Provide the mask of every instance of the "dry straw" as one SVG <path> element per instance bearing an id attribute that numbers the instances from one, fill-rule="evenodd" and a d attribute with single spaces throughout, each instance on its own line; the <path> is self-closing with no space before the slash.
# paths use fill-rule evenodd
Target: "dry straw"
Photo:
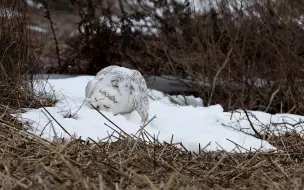
<path id="1" fill-rule="evenodd" d="M 70 140 L 56 139 L 52 142 L 48 142 L 22 129 L 20 125 L 16 122 L 6 120 L 1 122 L 0 141 L 1 161 L 0 184 L 3 189 L 131 189 L 208 189 L 212 188 L 219 189 L 242 189 L 246 188 L 253 189 L 303 189 L 304 168 L 303 153 L 304 144 L 302 138 L 296 134 L 288 134 L 280 137 L 270 138 L 270 142 L 279 148 L 281 152 L 251 152 L 244 154 L 221 151 L 213 152 L 207 152 L 202 150 L 198 153 L 190 152 L 175 146 L 171 143 L 160 143 L 156 139 L 144 140 L 144 138 L 129 137 L 125 136 L 125 132 L 118 130 L 102 142 L 97 142 L 89 139 L 85 140 L 76 138 Z M 114 143 L 109 139 L 117 138 Z"/>
<path id="2" fill-rule="evenodd" d="M 55 102 L 42 101 L 33 95 L 27 84 L 28 74 L 35 64 L 35 59 L 29 59 L 28 38 L 28 31 L 24 29 L 24 18 L 9 19 L 8 17 L 1 17 L 0 32 L 0 43 L 6 48 L 0 48 L 1 52 L 0 135 L 0 189 L 7 189 L 107 189 L 253 189 L 304 189 L 304 183 L 304 145 L 302 137 L 294 132 L 279 136 L 268 135 L 268 141 L 280 150 L 276 152 L 249 152 L 245 154 L 226 152 L 222 150 L 211 152 L 205 151 L 209 145 L 198 145 L 199 153 L 190 152 L 184 148 L 182 144 L 172 144 L 172 142 L 159 142 L 157 138 L 142 129 L 138 137 L 127 134 L 112 123 L 108 125 L 114 132 L 101 142 L 90 139 L 72 138 L 68 140 L 55 138 L 51 143 L 36 135 L 29 133 L 11 114 L 16 112 L 20 107 L 38 107 L 51 105 Z M 16 10 L 19 7 L 10 1 L 4 6 Z M 117 141 L 111 142 L 114 137 Z M 237 145 L 236 150 L 241 147 Z"/>

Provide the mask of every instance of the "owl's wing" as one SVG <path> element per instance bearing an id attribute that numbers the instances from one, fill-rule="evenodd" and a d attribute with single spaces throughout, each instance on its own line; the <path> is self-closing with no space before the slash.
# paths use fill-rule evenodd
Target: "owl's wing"
<path id="1" fill-rule="evenodd" d="M 90 81 L 89 81 L 86 87 L 85 92 L 85 97 L 87 98 L 91 98 L 92 95 L 96 85 L 98 81 L 99 80 L 94 79 Z"/>
<path id="2" fill-rule="evenodd" d="M 147 97 L 142 94 L 138 92 L 134 92 L 134 96 L 135 100 L 134 105 L 135 110 L 138 112 L 141 117 L 142 121 L 147 121 L 149 115 L 148 111 L 149 113 L 149 101 Z"/>

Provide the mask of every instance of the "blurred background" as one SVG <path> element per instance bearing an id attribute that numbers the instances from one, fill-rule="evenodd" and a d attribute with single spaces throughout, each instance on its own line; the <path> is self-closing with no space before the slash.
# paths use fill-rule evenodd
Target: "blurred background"
<path id="1" fill-rule="evenodd" d="M 303 114 L 304 110 L 303 102 L 304 40 L 304 2 L 300 0 L 289 1 L 285 0 L 160 0 L 31 0 L 21 1 L 19 8 L 12 7 L 10 1 L 6 0 L 5 9 L 15 18 L 18 13 L 24 13 L 31 33 L 29 38 L 31 55 L 35 55 L 35 72 L 45 74 L 94 75 L 101 69 L 110 65 L 118 65 L 138 69 L 145 77 L 149 86 L 173 94 L 192 94 L 203 98 L 205 105 L 218 104 L 222 105 L 226 111 L 240 108 L 265 111 L 271 113 L 290 113 Z"/>

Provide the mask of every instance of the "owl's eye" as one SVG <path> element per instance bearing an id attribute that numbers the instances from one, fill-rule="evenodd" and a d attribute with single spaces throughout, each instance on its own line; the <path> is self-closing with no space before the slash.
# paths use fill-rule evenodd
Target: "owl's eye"
<path id="1" fill-rule="evenodd" d="M 111 108 L 105 105 L 103 105 L 104 108 L 108 109 Z"/>

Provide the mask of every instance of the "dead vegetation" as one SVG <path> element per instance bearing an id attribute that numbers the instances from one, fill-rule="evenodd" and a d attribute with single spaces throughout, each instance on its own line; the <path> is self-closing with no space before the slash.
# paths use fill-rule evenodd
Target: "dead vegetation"
<path id="1" fill-rule="evenodd" d="M 36 95 L 33 90 L 34 75 L 40 73 L 37 66 L 39 60 L 38 56 L 40 52 L 39 49 L 33 49 L 31 45 L 31 39 L 35 34 L 29 29 L 27 19 L 25 18 L 26 8 L 24 2 L 20 1 L 15 1 L 5 0 L 0 5 L 0 107 L 1 123 L 8 125 L 13 125 L 22 128 L 18 121 L 9 114 L 17 113 L 20 108 L 32 107 L 30 108 L 37 108 L 45 105 L 54 105 L 53 101 L 40 100 Z"/>
<path id="2" fill-rule="evenodd" d="M 212 4 L 213 6 L 206 6 L 204 12 L 195 14 L 186 0 L 184 4 L 172 3 L 165 1 L 153 1 L 154 7 L 149 6 L 149 3 L 140 2 L 130 10 L 130 5 L 127 10 L 123 9 L 117 13 L 97 2 L 89 1 L 74 1 L 84 3 L 77 6 L 81 13 L 78 27 L 80 34 L 67 42 L 69 46 L 65 51 L 65 65 L 61 72 L 65 73 L 94 74 L 103 67 L 114 64 L 139 69 L 146 77 L 167 75 L 175 77 L 179 80 L 188 78 L 188 82 L 180 81 L 184 85 L 198 96 L 203 97 L 205 106 L 217 103 L 222 105 L 226 111 L 241 108 L 277 113 L 283 112 L 303 114 L 304 110 L 302 95 L 304 51 L 303 6 L 303 1 L 295 1 L 291 3 L 281 0 L 275 2 L 263 0 L 246 0 L 239 4 L 233 1 L 220 1 L 216 4 L 215 2 L 206 0 L 201 2 L 206 5 Z M 134 26 L 144 20 L 151 20 L 140 26 Z M 135 27 L 144 29 L 145 35 Z"/>
<path id="3" fill-rule="evenodd" d="M 0 139 L 1 155 L 1 161 L 0 184 L 3 189 L 303 189 L 304 185 L 303 178 L 304 173 L 303 148 L 303 139 L 296 134 L 287 134 L 279 138 L 274 138 L 270 141 L 277 146 L 281 152 L 273 152 L 263 153 L 259 151 L 245 154 L 229 153 L 224 151 L 208 152 L 201 151 L 197 154 L 186 150 L 177 148 L 170 143 L 160 144 L 157 140 L 147 136 L 141 139 L 125 136 L 123 132 L 116 133 L 111 136 L 119 139 L 115 142 L 94 142 L 89 139 L 85 141 L 74 139 L 67 141 L 60 139 L 56 139 L 52 142 L 48 142 L 23 130 L 19 130 L 13 125 L 1 123 Z"/>
<path id="4" fill-rule="evenodd" d="M 281 151 L 275 152 L 252 152 L 244 154 L 230 153 L 224 151 L 204 152 L 205 145 L 201 145 L 199 154 L 174 147 L 170 142 L 161 143 L 147 134 L 140 138 L 126 136 L 122 131 L 112 134 L 112 138 L 117 137 L 117 141 L 95 142 L 91 140 L 73 139 L 69 140 L 59 139 L 49 142 L 26 131 L 10 114 L 16 112 L 16 108 L 27 107 L 39 107 L 43 105 L 41 101 L 33 95 L 29 84 L 32 75 L 39 72 L 35 66 L 39 60 L 35 55 L 39 55 L 39 51 L 33 53 L 29 39 L 30 33 L 27 29 L 25 16 L 11 18 L 2 14 L 0 24 L 0 51 L 1 55 L 0 128 L 0 188 L 5 189 L 303 189 L 304 183 L 303 139 L 299 134 L 291 133 L 276 137 L 270 135 L 268 141 Z M 158 39 L 150 36 L 135 35 L 128 33 L 122 36 L 116 35 L 104 26 L 98 33 L 84 33 L 84 37 L 77 41 L 73 51 L 68 50 L 71 60 L 65 60 L 67 65 L 89 63 L 90 68 L 84 72 L 93 72 L 102 67 L 111 64 L 119 64 L 137 68 L 147 75 L 159 75 L 166 74 L 181 77 L 189 76 L 199 80 L 203 75 L 208 78 L 206 84 L 200 84 L 193 87 L 210 103 L 221 103 L 227 110 L 235 107 L 252 108 L 261 105 L 276 112 L 289 110 L 295 113 L 302 113 L 301 77 L 303 58 L 303 29 L 289 21 L 291 12 L 286 11 L 284 17 L 288 19 L 278 23 L 283 17 L 281 13 L 270 11 L 276 6 L 270 5 L 265 7 L 255 6 L 261 16 L 255 17 L 254 11 L 250 17 L 238 17 L 238 25 L 231 21 L 232 17 L 223 6 L 224 15 L 216 21 L 217 12 L 200 15 L 193 20 L 187 20 L 188 25 L 177 25 L 173 18 L 167 22 L 183 28 L 182 33 L 176 28 L 165 28 Z M 20 11 L 21 4 L 8 2 L 4 7 Z M 295 1 L 289 5 L 299 8 L 292 14 L 301 15 L 301 1 Z M 252 83 L 258 79 L 265 80 L 257 85 Z M 83 69 L 81 64 L 77 69 Z M 283 4 L 278 9 L 283 9 Z M 275 18 L 280 14 L 280 19 Z"/>
<path id="5" fill-rule="evenodd" d="M 24 107 L 40 107 L 41 103 L 35 95 L 32 87 L 34 80 L 34 75 L 39 73 L 38 66 L 39 56 L 40 50 L 38 49 L 33 49 L 31 45 L 31 38 L 35 35 L 29 28 L 28 22 L 25 17 L 26 10 L 25 5 L 22 1 L 16 1 L 4 0 L 0 6 L 0 67 L 0 103 L 3 108 L 13 108 L 18 109 Z"/>

